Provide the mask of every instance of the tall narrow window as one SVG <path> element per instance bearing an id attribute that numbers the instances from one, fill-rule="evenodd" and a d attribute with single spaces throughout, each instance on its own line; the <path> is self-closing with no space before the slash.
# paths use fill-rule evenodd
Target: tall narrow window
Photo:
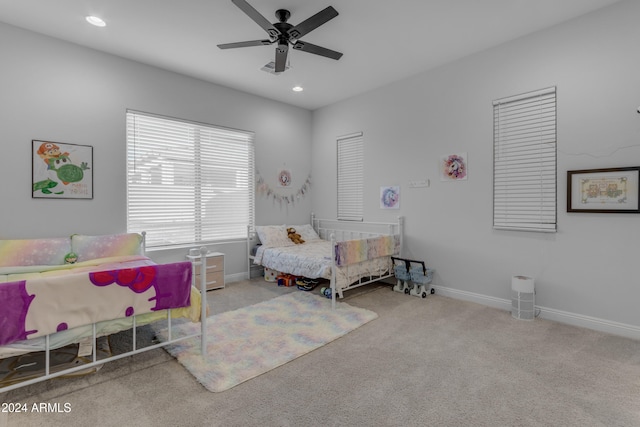
<path id="1" fill-rule="evenodd" d="M 254 154 L 253 133 L 163 117 L 132 111 L 127 111 L 127 228 L 129 232 L 147 231 L 147 247 L 194 244 L 246 238 L 247 225 L 254 225 Z"/>
<path id="2" fill-rule="evenodd" d="M 556 176 L 557 139 L 556 134 L 556 87 L 536 91 L 494 101 L 494 228 L 499 229 L 546 232 L 556 232 L 556 219 Z"/>
<path id="3" fill-rule="evenodd" d="M 363 178 L 364 174 L 363 159 L 363 135 L 361 132 L 355 134 L 344 136 L 337 139 L 337 158 L 338 162 L 337 169 L 338 220 L 363 221 Z"/>

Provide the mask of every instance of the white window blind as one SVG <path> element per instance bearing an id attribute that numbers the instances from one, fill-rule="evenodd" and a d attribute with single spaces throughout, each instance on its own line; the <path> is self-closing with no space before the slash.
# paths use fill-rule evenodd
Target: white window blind
<path id="1" fill-rule="evenodd" d="M 363 179 L 364 175 L 363 158 L 363 133 L 357 133 L 350 135 L 344 136 L 337 139 L 337 158 L 338 162 L 337 191 L 338 200 L 337 201 L 338 211 L 337 216 L 339 220 L 363 221 Z"/>
<path id="2" fill-rule="evenodd" d="M 556 232 L 556 175 L 556 87 L 536 91 L 494 101 L 494 228 L 527 231 Z"/>
<path id="3" fill-rule="evenodd" d="M 254 152 L 253 133 L 163 117 L 132 111 L 127 111 L 127 227 L 129 232 L 147 231 L 147 246 L 151 247 L 213 242 L 246 237 L 247 225 L 254 224 Z"/>

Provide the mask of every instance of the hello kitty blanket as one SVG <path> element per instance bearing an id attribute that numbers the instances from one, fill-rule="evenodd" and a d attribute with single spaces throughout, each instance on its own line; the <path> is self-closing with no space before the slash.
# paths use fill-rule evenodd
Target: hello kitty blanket
<path id="1" fill-rule="evenodd" d="M 192 267 L 190 261 L 167 264 L 156 264 L 144 255 L 112 257 L 75 264 L 73 268 L 53 266 L 46 270 L 34 272 L 32 267 L 18 267 L 10 271 L 7 267 L 1 268 L 0 275 L 5 274 L 6 282 L 0 284 L 0 345 L 42 336 L 83 325 L 167 309 L 185 307 L 190 305 Z"/>

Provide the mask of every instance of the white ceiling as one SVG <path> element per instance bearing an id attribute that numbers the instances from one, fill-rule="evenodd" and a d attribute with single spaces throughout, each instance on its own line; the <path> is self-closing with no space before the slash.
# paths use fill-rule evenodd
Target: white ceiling
<path id="1" fill-rule="evenodd" d="M 217 44 L 268 38 L 266 32 L 228 0 L 0 0 L 0 21 L 64 40 L 222 85 L 312 110 L 407 77 L 615 3 L 620 0 L 260 0 L 247 1 L 271 22 L 276 22 L 275 11 L 281 8 L 291 10 L 290 24 L 296 25 L 331 4 L 340 15 L 306 35 L 301 40 L 342 52 L 344 56 L 338 61 L 299 51 L 289 51 L 290 69 L 278 76 L 261 71 L 261 67 L 274 59 L 275 45 L 223 50 L 217 49 Z M 108 22 L 105 28 L 92 27 L 84 21 L 85 15 L 96 15 Z M 303 86 L 305 91 L 297 93 L 290 89 L 297 84 Z"/>

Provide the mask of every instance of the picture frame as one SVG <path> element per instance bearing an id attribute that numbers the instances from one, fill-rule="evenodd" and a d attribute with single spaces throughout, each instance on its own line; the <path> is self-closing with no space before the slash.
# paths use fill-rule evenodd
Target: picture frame
<path id="1" fill-rule="evenodd" d="M 381 209 L 400 209 L 400 186 L 381 186 L 380 189 L 380 196 L 379 200 Z"/>
<path id="2" fill-rule="evenodd" d="M 40 140 L 32 140 L 32 198 L 59 199 L 93 199 L 93 147 L 91 146 Z"/>
<path id="3" fill-rule="evenodd" d="M 600 213 L 640 213 L 640 166 L 628 167 L 580 170 L 567 171 L 567 212 Z"/>
<path id="4" fill-rule="evenodd" d="M 460 181 L 467 180 L 468 176 L 468 159 L 466 151 L 452 154 L 440 156 L 439 162 L 440 176 L 440 180 L 444 182 L 449 181 Z"/>

